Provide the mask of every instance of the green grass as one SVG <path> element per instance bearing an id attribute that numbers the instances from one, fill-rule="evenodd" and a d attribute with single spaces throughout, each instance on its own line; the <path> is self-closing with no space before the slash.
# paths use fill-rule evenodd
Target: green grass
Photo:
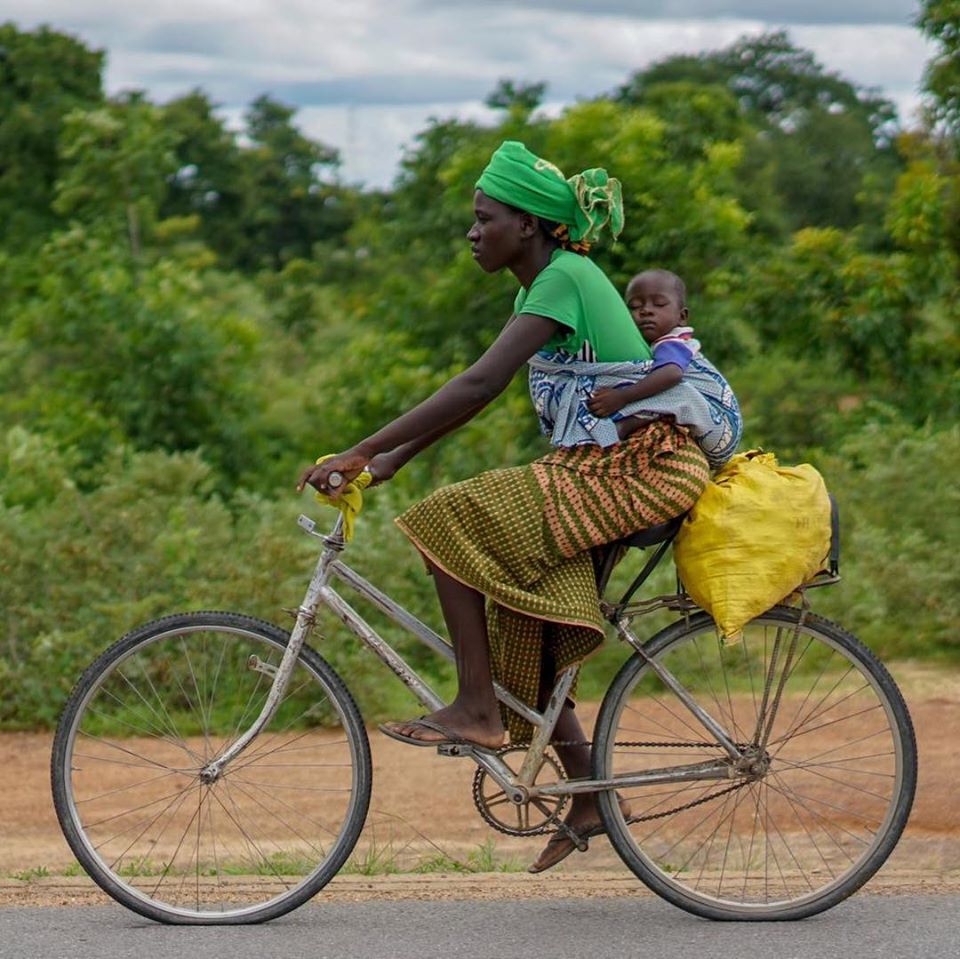
<path id="1" fill-rule="evenodd" d="M 51 874 L 49 870 L 46 866 L 35 866 L 27 869 L 12 873 L 11 877 L 20 881 L 29 882 L 36 879 L 48 878 Z"/>
<path id="2" fill-rule="evenodd" d="M 474 851 L 468 855 L 468 863 L 471 867 L 468 871 L 477 873 L 492 872 L 506 873 L 511 872 L 525 872 L 526 866 L 515 857 L 502 860 L 495 855 L 496 849 L 494 841 L 489 838 Z"/>
<path id="3" fill-rule="evenodd" d="M 466 861 L 453 858 L 444 852 L 423 860 L 409 871 L 417 874 L 438 873 L 452 873 L 468 874 L 522 872 L 525 868 L 514 856 L 504 860 L 497 858 L 495 844 L 492 839 L 488 839 L 467 855 Z"/>
<path id="4" fill-rule="evenodd" d="M 271 855 L 268 859 L 259 861 L 243 860 L 223 860 L 218 863 L 208 862 L 201 864 L 199 872 L 201 876 L 209 877 L 224 876 L 247 876 L 251 875 L 274 876 L 278 875 L 287 876 L 307 875 L 315 866 L 315 861 L 290 853 L 278 852 Z M 154 877 L 165 873 L 170 876 L 195 875 L 194 868 L 171 868 L 164 862 L 158 862 L 147 859 L 125 862 L 118 871 L 121 876 L 128 878 Z"/>
<path id="5" fill-rule="evenodd" d="M 361 855 L 354 854 L 340 870 L 341 875 L 360 875 L 367 876 L 395 874 L 401 871 L 398 862 L 398 855 L 391 842 L 381 845 L 372 841 Z"/>
<path id="6" fill-rule="evenodd" d="M 375 876 L 402 874 L 422 875 L 444 873 L 475 874 L 520 872 L 525 868 L 515 857 L 499 858 L 494 840 L 488 839 L 461 860 L 441 851 L 408 864 L 401 863 L 401 853 L 392 842 L 382 844 L 370 843 L 361 854 L 354 854 L 340 870 L 340 875 Z M 265 862 L 229 861 L 201 866 L 200 874 L 207 877 L 257 875 L 299 876 L 308 874 L 315 865 L 314 861 L 278 852 Z M 166 863 L 145 859 L 126 863 L 118 871 L 121 876 L 130 879 L 155 877 L 165 873 L 170 876 L 194 875 L 192 870 L 168 869 Z M 50 870 L 41 866 L 15 873 L 12 878 L 26 881 L 51 876 Z M 75 861 L 58 874 L 67 877 L 84 875 L 84 869 Z"/>

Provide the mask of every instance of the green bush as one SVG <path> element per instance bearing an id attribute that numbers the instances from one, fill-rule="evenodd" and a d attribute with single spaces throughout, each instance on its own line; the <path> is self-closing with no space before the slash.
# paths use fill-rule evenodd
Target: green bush
<path id="1" fill-rule="evenodd" d="M 81 668 L 112 641 L 144 620 L 180 610 L 230 608 L 289 625 L 284 609 L 300 603 L 317 545 L 294 526 L 297 511 L 324 512 L 292 491 L 298 472 L 318 455 L 347 447 L 420 401 L 489 346 L 510 316 L 517 286 L 514 276 L 483 276 L 465 244 L 476 176 L 500 140 L 517 137 L 570 173 L 598 163 L 622 180 L 628 220 L 618 243 L 597 246 L 595 258 L 620 287 L 640 268 L 667 267 L 685 276 L 698 337 L 733 385 L 745 410 L 745 446 L 765 446 L 787 463 L 808 460 L 821 468 L 842 506 L 843 585 L 814 594 L 814 605 L 864 637 L 882 656 L 924 656 L 957 662 L 958 574 L 952 550 L 958 535 L 960 340 L 956 286 L 960 271 L 960 167 L 935 130 L 890 135 L 888 105 L 821 70 L 783 34 L 737 43 L 728 51 L 653 65 L 615 98 L 579 103 L 552 119 L 534 112 L 539 88 L 501 84 L 499 124 L 434 121 L 414 140 L 393 189 L 369 192 L 336 183 L 336 153 L 300 134 L 289 108 L 262 97 L 248 111 L 246 138 L 227 132 L 201 90 L 159 109 L 138 93 L 107 101 L 98 87 L 101 57 L 50 30 L 25 35 L 9 24 L 1 30 L 18 83 L 6 87 L 11 122 L 0 128 L 0 206 L 13 216 L 0 258 L 0 726 L 50 727 Z M 408 464 L 387 488 L 371 490 L 350 562 L 435 628 L 442 628 L 431 581 L 391 518 L 429 490 L 489 468 L 528 462 L 544 451 L 521 373 L 489 409 Z M 371 720 L 412 708 L 403 686 L 327 617 L 314 641 L 345 677 Z M 452 671 L 373 611 L 364 611 L 444 695 L 453 689 Z M 580 694 L 596 696 L 627 651 L 611 643 L 586 668 Z M 805 162 L 810 144 L 820 158 L 861 158 L 834 183 L 825 164 Z M 743 52 L 777 52 L 778 74 L 755 73 Z M 849 130 L 851 117 L 877 134 L 835 144 L 830 132 Z M 752 96 L 733 95 L 736 78 L 750 75 Z M 667 567 L 649 588 L 671 589 Z"/>
<path id="2" fill-rule="evenodd" d="M 294 494 L 275 501 L 240 492 L 227 503 L 214 490 L 214 471 L 195 454 L 135 453 L 118 450 L 104 467 L 101 486 L 85 493 L 72 482 L 70 464 L 45 440 L 14 428 L 0 442 L 0 607 L 3 611 L 5 640 L 0 652 L 0 726 L 11 728 L 51 727 L 80 672 L 115 639 L 149 619 L 181 611 L 213 609 L 240 611 L 289 627 L 292 621 L 283 610 L 300 604 L 317 554 L 317 541 L 305 536 L 294 522 L 300 510 L 332 523 L 335 512 Z M 399 508 L 386 489 L 371 491 L 355 549 L 357 566 L 413 611 L 439 627 L 432 585 L 415 551 L 390 521 Z M 318 648 L 343 674 L 372 718 L 389 714 L 392 701 L 402 702 L 403 687 L 341 628 L 326 619 L 313 639 Z M 451 671 L 433 666 L 430 655 L 395 630 L 384 628 L 384 636 L 400 645 L 415 665 L 431 668 L 435 683 L 448 692 Z"/>
<path id="3" fill-rule="evenodd" d="M 956 479 L 960 456 L 960 428 L 914 428 L 901 422 L 871 423 L 845 439 L 835 450 L 817 460 L 840 505 L 842 528 L 842 584 L 815 596 L 817 607 L 859 635 L 883 657 L 929 657 L 960 662 L 960 568 L 953 553 L 960 534 L 960 491 Z"/>

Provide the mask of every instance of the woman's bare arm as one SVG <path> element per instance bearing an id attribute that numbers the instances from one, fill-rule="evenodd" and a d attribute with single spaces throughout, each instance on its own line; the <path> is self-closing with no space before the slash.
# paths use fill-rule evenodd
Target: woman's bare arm
<path id="1" fill-rule="evenodd" d="M 422 450 L 470 420 L 480 412 L 483 407 L 479 407 L 466 412 L 452 423 L 400 446 L 388 452 L 378 454 L 370 460 L 369 468 L 374 475 L 374 483 L 384 482 L 390 479 L 411 459 Z"/>
<path id="2" fill-rule="evenodd" d="M 474 416 L 504 390 L 520 367 L 555 334 L 558 325 L 552 319 L 528 314 L 523 314 L 508 322 L 496 340 L 475 363 L 449 381 L 428 398 L 355 446 L 318 466 L 308 467 L 300 477 L 298 490 L 308 483 L 318 488 L 326 488 L 328 475 L 335 470 L 348 482 L 375 456 L 410 445 L 410 456 Z"/>

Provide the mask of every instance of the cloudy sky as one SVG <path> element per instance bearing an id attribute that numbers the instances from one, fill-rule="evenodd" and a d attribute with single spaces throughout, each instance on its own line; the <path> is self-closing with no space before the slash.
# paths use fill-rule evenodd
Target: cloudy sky
<path id="1" fill-rule="evenodd" d="M 862 85 L 880 87 L 907 119 L 917 107 L 922 67 L 932 51 L 911 24 L 917 0 L 491 0 L 119 0 L 0 0 L 0 20 L 11 20 L 24 30 L 45 22 L 107 52 L 106 86 L 110 93 L 138 87 L 158 103 L 200 86 L 235 124 L 252 98 L 266 92 L 298 108 L 298 121 L 306 133 L 342 150 L 344 179 L 381 187 L 390 183 L 403 147 L 431 117 L 488 118 L 482 102 L 500 78 L 548 83 L 546 107 L 554 113 L 575 100 L 611 90 L 623 82 L 631 72 L 665 56 L 721 48 L 741 36 L 786 27 L 795 43 L 811 50 L 825 66 Z"/>

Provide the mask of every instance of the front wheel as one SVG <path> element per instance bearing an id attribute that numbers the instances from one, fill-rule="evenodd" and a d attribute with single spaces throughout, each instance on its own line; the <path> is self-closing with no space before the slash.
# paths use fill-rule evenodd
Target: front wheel
<path id="1" fill-rule="evenodd" d="M 854 892 L 877 871 L 892 851 L 908 819 L 916 783 L 916 746 L 912 725 L 901 694 L 886 669 L 861 642 L 824 618 L 792 608 L 776 607 L 747 625 L 739 644 L 722 645 L 713 621 L 703 613 L 663 630 L 644 647 L 723 728 L 745 758 L 735 762 L 674 692 L 667 688 L 640 653 L 626 662 L 611 685 L 598 716 L 593 759 L 595 779 L 686 765 L 689 779 L 616 790 L 631 805 L 626 818 L 611 791 L 600 794 L 600 809 L 612 843 L 628 867 L 655 892 L 681 908 L 704 917 L 725 920 L 797 920 L 828 909 Z M 727 778 L 693 779 L 695 764 L 707 762 L 726 768 Z"/>
<path id="2" fill-rule="evenodd" d="M 162 922 L 208 924 L 261 922 L 283 914 L 305 902 L 334 876 L 355 846 L 367 812 L 371 785 L 370 753 L 366 732 L 353 698 L 331 667 L 309 647 L 303 647 L 280 705 L 266 729 L 211 782 L 204 781 L 200 771 L 243 733 L 259 714 L 289 635 L 269 623 L 236 614 L 204 612 L 165 617 L 125 635 L 85 671 L 66 705 L 55 736 L 52 759 L 52 783 L 55 806 L 65 836 L 81 865 L 107 893 L 137 913 Z"/>

